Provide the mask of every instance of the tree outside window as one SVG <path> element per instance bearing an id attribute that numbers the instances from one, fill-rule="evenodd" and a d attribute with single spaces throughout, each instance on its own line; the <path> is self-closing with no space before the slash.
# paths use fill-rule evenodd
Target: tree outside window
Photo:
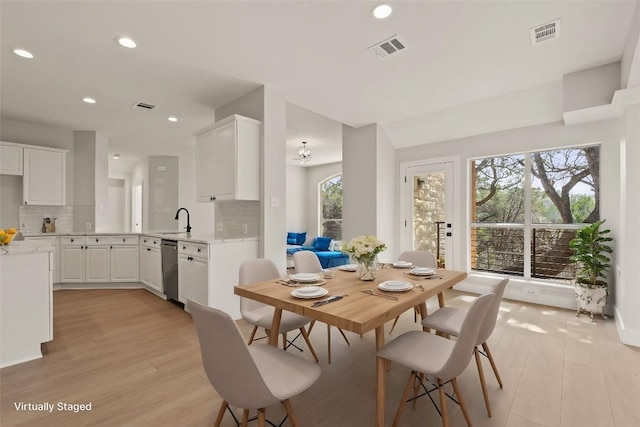
<path id="1" fill-rule="evenodd" d="M 320 228 L 322 236 L 330 237 L 334 240 L 342 240 L 342 207 L 343 203 L 342 190 L 342 175 L 336 175 L 325 180 L 320 183 Z"/>
<path id="2" fill-rule="evenodd" d="M 599 195 L 600 191 L 599 166 L 599 145 L 537 152 L 481 159 L 472 162 L 472 187 L 471 266 L 472 270 L 495 272 L 555 280 L 570 280 L 575 276 L 574 265 L 569 262 L 570 250 L 568 244 L 577 229 L 586 223 L 591 223 L 599 219 Z"/>

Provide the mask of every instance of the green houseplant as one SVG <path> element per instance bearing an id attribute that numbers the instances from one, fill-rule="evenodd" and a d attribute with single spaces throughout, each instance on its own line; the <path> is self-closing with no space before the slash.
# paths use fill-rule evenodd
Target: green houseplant
<path id="1" fill-rule="evenodd" d="M 605 318 L 603 310 L 607 302 L 608 291 L 607 272 L 610 267 L 610 259 L 608 255 L 613 252 L 609 244 L 613 239 L 607 236 L 611 230 L 601 228 L 605 220 L 599 220 L 580 229 L 569 243 L 570 248 L 573 252 L 570 260 L 578 265 L 575 282 L 576 290 L 576 296 L 578 304 L 577 315 L 582 311 L 589 312 L 592 318 L 594 314 L 600 314 Z"/>

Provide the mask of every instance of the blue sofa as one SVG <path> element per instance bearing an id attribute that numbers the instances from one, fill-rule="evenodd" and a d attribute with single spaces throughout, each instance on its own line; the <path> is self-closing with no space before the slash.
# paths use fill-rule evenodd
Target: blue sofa
<path id="1" fill-rule="evenodd" d="M 305 250 L 316 253 L 323 268 L 330 268 L 335 267 L 349 263 L 349 255 L 340 251 L 330 250 L 332 239 L 328 237 L 317 237 L 313 239 L 310 245 L 304 245 L 307 239 L 305 233 L 288 233 L 287 240 L 287 246 L 288 266 L 293 266 L 291 260 L 293 253 Z"/>

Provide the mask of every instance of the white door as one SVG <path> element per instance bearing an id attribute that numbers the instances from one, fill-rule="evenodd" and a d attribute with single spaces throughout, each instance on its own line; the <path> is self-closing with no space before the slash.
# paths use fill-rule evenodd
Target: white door
<path id="1" fill-rule="evenodd" d="M 142 184 L 133 186 L 132 192 L 132 233 L 141 233 L 142 231 Z"/>
<path id="2" fill-rule="evenodd" d="M 453 161 L 408 166 L 405 168 L 404 213 L 404 230 L 401 250 L 426 250 L 435 254 L 441 267 L 453 268 L 453 236 L 454 230 L 453 199 L 453 180 Z"/>

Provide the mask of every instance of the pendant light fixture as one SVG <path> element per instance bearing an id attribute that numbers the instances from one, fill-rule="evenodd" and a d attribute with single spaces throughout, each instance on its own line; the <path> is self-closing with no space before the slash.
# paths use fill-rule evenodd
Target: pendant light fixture
<path id="1" fill-rule="evenodd" d="M 309 162 L 312 158 L 312 154 L 310 148 L 306 145 L 307 143 L 306 141 L 302 141 L 302 146 L 297 149 L 297 160 L 304 164 Z"/>

